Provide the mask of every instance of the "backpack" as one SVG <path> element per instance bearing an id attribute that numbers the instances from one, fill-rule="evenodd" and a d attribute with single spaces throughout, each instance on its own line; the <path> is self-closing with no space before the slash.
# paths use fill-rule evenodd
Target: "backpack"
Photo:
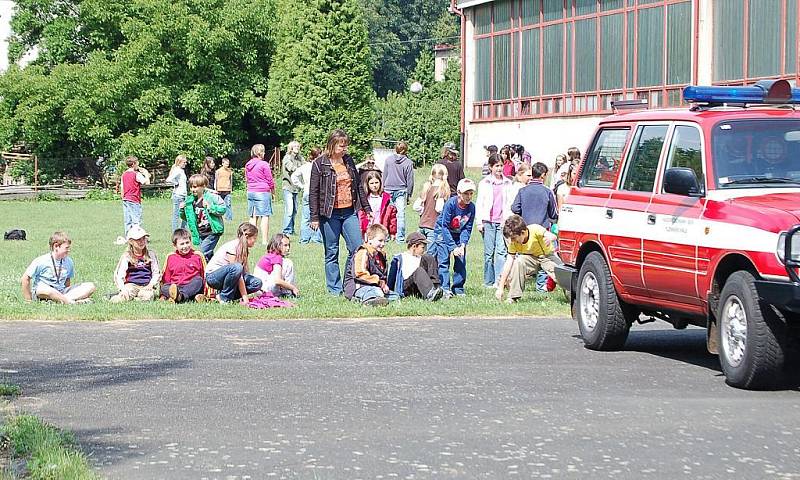
<path id="1" fill-rule="evenodd" d="M 26 240 L 26 231 L 19 229 L 13 229 L 4 233 L 4 240 Z"/>

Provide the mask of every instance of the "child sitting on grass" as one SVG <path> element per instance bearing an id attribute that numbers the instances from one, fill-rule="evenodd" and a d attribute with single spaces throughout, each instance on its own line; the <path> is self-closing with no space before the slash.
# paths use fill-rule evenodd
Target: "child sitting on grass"
<path id="1" fill-rule="evenodd" d="M 394 300 L 398 297 L 390 291 L 387 282 L 387 262 L 384 249 L 388 234 L 387 228 L 380 224 L 373 224 L 366 230 L 367 242 L 358 248 L 346 268 L 344 280 L 344 293 L 346 298 L 354 301 L 358 301 L 367 306 L 386 306 L 390 300 Z"/>
<path id="2" fill-rule="evenodd" d="M 262 281 L 262 291 L 269 293 L 279 297 L 299 296 L 299 290 L 296 284 L 294 265 L 291 259 L 285 258 L 290 254 L 291 243 L 288 235 L 280 233 L 274 235 L 268 244 L 267 252 L 259 261 L 253 271 L 253 275 Z"/>
<path id="3" fill-rule="evenodd" d="M 50 252 L 34 259 L 22 276 L 21 283 L 23 297 L 27 302 L 33 299 L 48 300 L 64 304 L 89 303 L 91 295 L 95 292 L 95 284 L 88 282 L 72 286 L 71 282 L 75 273 L 73 260 L 68 256 L 71 248 L 71 239 L 64 233 L 56 230 L 49 240 Z"/>
<path id="4" fill-rule="evenodd" d="M 220 303 L 228 303 L 238 299 L 243 306 L 249 306 L 249 294 L 257 292 L 262 288 L 262 281 L 250 274 L 248 266 L 249 249 L 255 244 L 258 234 L 258 228 L 246 222 L 239 225 L 236 239 L 229 241 L 222 245 L 209 262 L 206 271 L 206 280 L 209 287 L 216 289 L 219 293 L 217 297 Z"/>
<path id="5" fill-rule="evenodd" d="M 214 192 L 208 189 L 208 178 L 201 174 L 196 174 L 189 177 L 189 182 L 191 194 L 186 197 L 185 201 L 181 206 L 181 216 L 186 222 L 192 237 L 193 244 L 198 246 L 208 262 L 213 255 L 215 248 L 224 231 L 224 221 L 222 217 L 227 210 L 223 200 Z"/>
<path id="6" fill-rule="evenodd" d="M 157 286 L 160 280 L 160 270 L 156 253 L 148 248 L 149 235 L 140 225 L 134 225 L 128 230 L 127 237 L 128 247 L 121 257 L 114 272 L 114 282 L 119 292 L 110 298 L 111 303 L 120 303 L 133 300 L 142 301 L 150 301 L 154 299 Z"/>
<path id="7" fill-rule="evenodd" d="M 428 301 L 436 301 L 443 297 L 443 291 L 440 287 L 437 260 L 432 256 L 426 253 L 428 239 L 420 232 L 411 232 L 407 239 L 407 251 L 397 255 L 393 258 L 389 269 L 388 282 L 394 292 L 402 296 L 414 296 L 422 298 Z"/>
<path id="8" fill-rule="evenodd" d="M 554 244 L 556 237 L 542 226 L 537 224 L 526 225 L 524 219 L 518 215 L 511 215 L 506 221 L 503 230 L 504 236 L 509 239 L 508 256 L 498 283 L 495 296 L 498 300 L 502 300 L 504 288 L 508 283 L 509 289 L 507 303 L 513 303 L 519 300 L 522 296 L 527 279 L 537 275 L 540 270 L 545 271 L 550 278 L 554 279 L 554 267 L 563 263 L 554 252 Z"/>
<path id="9" fill-rule="evenodd" d="M 203 255 L 193 250 L 191 236 L 188 230 L 180 228 L 173 231 L 172 242 L 176 249 L 166 257 L 162 278 L 161 297 L 173 303 L 181 303 L 194 301 L 201 304 L 207 300 L 204 294 L 205 284 L 205 259 Z"/>

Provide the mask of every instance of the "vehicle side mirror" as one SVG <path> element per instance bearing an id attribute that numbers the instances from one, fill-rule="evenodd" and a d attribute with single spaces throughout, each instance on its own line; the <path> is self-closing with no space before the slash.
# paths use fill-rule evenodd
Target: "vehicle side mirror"
<path id="1" fill-rule="evenodd" d="M 692 197 L 699 197 L 703 195 L 695 173 L 691 168 L 681 167 L 673 167 L 666 170 L 663 187 L 665 192 L 678 195 Z"/>

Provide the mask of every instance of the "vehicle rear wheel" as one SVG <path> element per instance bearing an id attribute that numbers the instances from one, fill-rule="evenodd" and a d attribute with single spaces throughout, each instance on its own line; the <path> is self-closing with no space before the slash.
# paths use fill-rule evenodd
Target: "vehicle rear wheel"
<path id="1" fill-rule="evenodd" d="M 627 338 L 632 320 L 638 313 L 632 311 L 624 305 L 617 295 L 609 269 L 603 256 L 598 252 L 591 252 L 586 257 L 581 267 L 578 279 L 577 292 L 574 313 L 578 322 L 581 335 L 586 347 L 593 350 L 620 350 L 624 345 Z"/>
<path id="2" fill-rule="evenodd" d="M 731 275 L 726 282 L 721 294 L 717 318 L 718 324 L 719 359 L 728 384 L 735 387 L 746 389 L 764 389 L 774 387 L 780 383 L 784 359 L 784 344 L 786 337 L 786 326 L 783 320 L 771 306 L 760 301 L 755 286 L 755 278 L 750 272 L 740 271 Z"/>

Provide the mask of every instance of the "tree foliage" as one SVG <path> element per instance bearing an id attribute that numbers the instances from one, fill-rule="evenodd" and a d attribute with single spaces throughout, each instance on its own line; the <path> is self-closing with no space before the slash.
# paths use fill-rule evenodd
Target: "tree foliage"
<path id="1" fill-rule="evenodd" d="M 362 9 L 357 0 L 278 0 L 279 11 L 292 13 L 282 16 L 276 32 L 277 43 L 274 60 L 269 77 L 269 86 L 265 104 L 266 116 L 284 141 L 295 138 L 305 145 L 322 145 L 330 131 L 335 128 L 344 128 L 352 138 L 355 153 L 363 152 L 371 138 L 374 122 L 374 92 L 371 85 L 370 51 L 367 41 L 368 32 Z"/>
<path id="2" fill-rule="evenodd" d="M 133 153 L 147 162 L 169 160 L 179 153 L 190 153 L 196 162 L 206 153 L 221 155 L 251 134 L 264 134 L 263 110 L 267 84 L 265 76 L 273 47 L 270 27 L 274 11 L 273 0 L 196 1 L 192 0 L 135 0 L 128 2 L 102 0 L 24 0 L 18 3 L 13 22 L 12 58 L 37 45 L 39 56 L 32 66 L 22 69 L 13 67 L 0 78 L 0 112 L 8 112 L 11 119 L 0 123 L 0 142 L 23 141 L 44 160 L 43 168 L 58 172 L 69 167 L 47 159 L 107 156 L 118 159 Z"/>
<path id="3" fill-rule="evenodd" d="M 401 93 L 390 92 L 385 99 L 378 101 L 378 135 L 382 138 L 392 140 L 405 140 L 409 145 L 409 155 L 417 165 L 433 163 L 438 160 L 442 145 L 448 141 L 458 144 L 460 133 L 460 70 L 457 62 L 451 61 L 445 73 L 445 80 L 441 82 L 434 82 L 433 56 L 429 51 L 423 51 L 411 78 L 423 84 L 423 90 L 415 95 L 406 89 Z"/>
<path id="4" fill-rule="evenodd" d="M 364 7 L 366 17 L 369 23 L 369 34 L 372 53 L 374 87 L 378 96 L 383 97 L 390 91 L 398 92 L 403 91 L 411 74 L 414 70 L 417 59 L 422 51 L 430 51 L 436 43 L 458 43 L 458 20 L 447 11 L 451 0 L 360 0 Z"/>

